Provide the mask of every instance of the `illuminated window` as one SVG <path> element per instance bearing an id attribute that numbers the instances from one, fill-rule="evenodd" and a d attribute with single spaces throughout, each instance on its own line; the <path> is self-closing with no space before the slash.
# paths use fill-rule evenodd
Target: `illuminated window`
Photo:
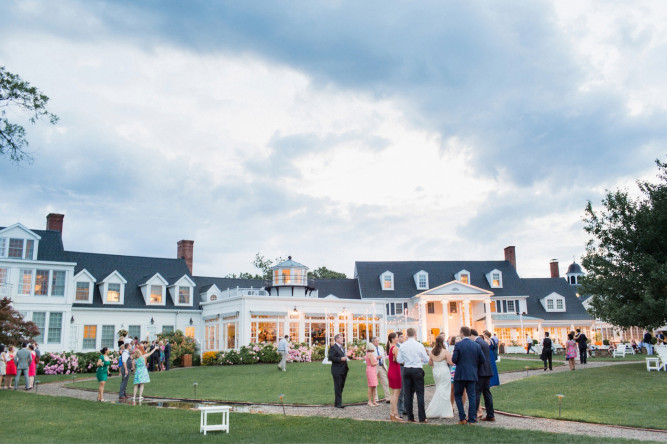
<path id="1" fill-rule="evenodd" d="M 188 326 L 190 327 L 185 327 L 185 336 L 194 339 L 195 335 L 195 327 L 193 326 Z"/>
<path id="2" fill-rule="evenodd" d="M 85 302 L 89 301 L 90 289 L 90 283 L 88 282 L 77 282 L 76 285 L 76 293 L 75 300 L 78 301 L 85 301 Z"/>
<path id="3" fill-rule="evenodd" d="M 36 295 L 44 296 L 48 295 L 49 270 L 36 270 L 34 293 Z"/>
<path id="4" fill-rule="evenodd" d="M 380 277 L 381 284 L 382 288 L 384 291 L 389 290 L 393 290 L 394 288 L 394 274 L 389 271 L 385 271 Z"/>
<path id="5" fill-rule="evenodd" d="M 110 283 L 109 285 L 108 283 L 107 294 L 107 302 L 120 302 L 120 291 L 121 285 L 117 283 Z"/>
<path id="6" fill-rule="evenodd" d="M 449 305 L 449 312 L 452 313 L 458 313 L 457 302 L 450 302 Z"/>
<path id="7" fill-rule="evenodd" d="M 186 286 L 179 286 L 179 297 L 178 302 L 181 304 L 189 304 L 190 298 L 190 287 Z"/>
<path id="8" fill-rule="evenodd" d="M 23 269 L 20 271 L 19 288 L 20 294 L 28 295 L 31 294 L 32 290 L 33 270 Z"/>
<path id="9" fill-rule="evenodd" d="M 84 327 L 83 342 L 82 347 L 85 349 L 96 349 L 96 337 L 97 325 L 85 325 Z"/>
<path id="10" fill-rule="evenodd" d="M 162 302 L 162 288 L 164 288 L 160 285 L 151 285 L 150 290 L 151 291 L 150 296 L 149 302 L 152 304 L 161 304 Z"/>
<path id="11" fill-rule="evenodd" d="M 461 276 L 460 282 L 464 283 L 465 284 L 469 284 L 469 275 L 467 274 L 461 274 L 460 278 Z"/>
<path id="12" fill-rule="evenodd" d="M 500 274 L 498 273 L 493 273 L 492 282 L 493 282 L 493 286 L 500 286 Z"/>

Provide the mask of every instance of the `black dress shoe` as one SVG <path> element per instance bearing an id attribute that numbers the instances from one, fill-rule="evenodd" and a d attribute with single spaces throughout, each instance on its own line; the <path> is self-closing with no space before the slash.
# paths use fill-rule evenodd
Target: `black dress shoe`
<path id="1" fill-rule="evenodd" d="M 335 408 L 343 409 L 345 406 L 341 405 L 336 405 Z"/>

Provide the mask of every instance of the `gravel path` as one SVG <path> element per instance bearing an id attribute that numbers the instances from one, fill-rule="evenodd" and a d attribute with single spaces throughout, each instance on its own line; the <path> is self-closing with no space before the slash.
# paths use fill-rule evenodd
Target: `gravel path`
<path id="1" fill-rule="evenodd" d="M 497 427 L 543 431 L 551 433 L 564 433 L 602 437 L 616 437 L 646 441 L 667 442 L 667 432 L 644 430 L 596 424 L 591 424 L 560 420 L 516 416 L 497 413 L 495 422 L 491 423 L 481 422 L 475 427 Z M 330 406 L 312 407 L 285 406 L 285 414 L 296 416 L 319 416 L 335 418 L 350 418 L 360 420 L 367 420 L 386 421 L 389 417 L 389 404 L 383 403 L 378 407 L 369 407 L 365 403 L 361 405 L 346 405 L 346 409 L 336 409 Z M 94 401 L 98 393 L 91 391 L 64 388 L 68 381 L 54 383 L 42 384 L 38 389 L 38 395 L 64 396 Z M 500 374 L 501 384 L 531 376 L 546 374 L 541 370 L 521 371 Z M 283 414 L 283 406 L 265 405 L 245 407 L 244 411 L 273 414 Z M 577 371 L 605 366 L 631 364 L 632 362 L 596 362 L 581 366 L 577 366 Z M 429 419 L 429 425 L 449 424 L 453 425 L 457 423 L 457 414 L 455 408 L 455 419 Z M 435 386 L 428 386 L 425 391 L 425 401 L 427 406 L 435 390 Z M 554 367 L 554 372 L 569 371 L 567 366 Z M 116 394 L 106 393 L 106 399 L 110 401 L 116 401 Z"/>

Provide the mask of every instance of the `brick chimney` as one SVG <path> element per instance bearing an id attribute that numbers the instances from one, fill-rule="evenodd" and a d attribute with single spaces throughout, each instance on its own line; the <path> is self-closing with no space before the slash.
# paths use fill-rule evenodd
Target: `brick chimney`
<path id="1" fill-rule="evenodd" d="M 559 264 L 557 259 L 552 259 L 550 263 L 551 278 L 558 278 L 560 277 L 559 270 Z"/>
<path id="2" fill-rule="evenodd" d="M 62 235 L 63 227 L 64 214 L 50 213 L 46 217 L 47 221 L 46 226 L 46 230 L 59 231 Z"/>
<path id="3" fill-rule="evenodd" d="M 516 269 L 516 261 L 515 250 L 515 246 L 509 246 L 504 249 L 505 259 L 507 261 Z"/>
<path id="4" fill-rule="evenodd" d="M 181 240 L 177 242 L 177 258 L 181 259 L 185 259 L 188 268 L 191 274 L 193 269 L 193 248 L 194 240 Z"/>

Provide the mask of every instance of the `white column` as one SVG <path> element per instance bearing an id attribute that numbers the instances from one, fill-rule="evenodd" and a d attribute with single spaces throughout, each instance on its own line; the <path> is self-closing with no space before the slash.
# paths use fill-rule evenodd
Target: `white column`
<path id="1" fill-rule="evenodd" d="M 493 328 L 492 319 L 491 314 L 492 316 L 491 309 L 491 303 L 490 299 L 488 299 L 484 301 L 484 302 L 486 310 L 486 330 L 490 332 L 493 332 Z"/>
<path id="2" fill-rule="evenodd" d="M 463 303 L 463 321 L 466 326 L 470 327 L 470 310 L 469 312 L 470 306 L 470 301 L 468 300 L 464 300 Z"/>
<path id="3" fill-rule="evenodd" d="M 458 307 L 459 317 L 459 322 L 460 326 L 462 326 L 464 325 L 463 318 L 463 313 L 464 309 L 462 300 L 457 302 Z"/>
<path id="4" fill-rule="evenodd" d="M 420 315 L 419 316 L 421 324 L 421 336 L 420 340 L 425 341 L 427 337 L 427 328 L 426 311 L 426 307 L 427 301 L 422 301 L 424 302 L 420 302 L 418 306 Z"/>
<path id="5" fill-rule="evenodd" d="M 441 301 L 443 313 L 442 316 L 442 321 L 443 329 L 442 334 L 444 334 L 446 339 L 450 336 L 449 332 L 448 315 L 448 305 L 449 305 L 448 301 Z"/>

